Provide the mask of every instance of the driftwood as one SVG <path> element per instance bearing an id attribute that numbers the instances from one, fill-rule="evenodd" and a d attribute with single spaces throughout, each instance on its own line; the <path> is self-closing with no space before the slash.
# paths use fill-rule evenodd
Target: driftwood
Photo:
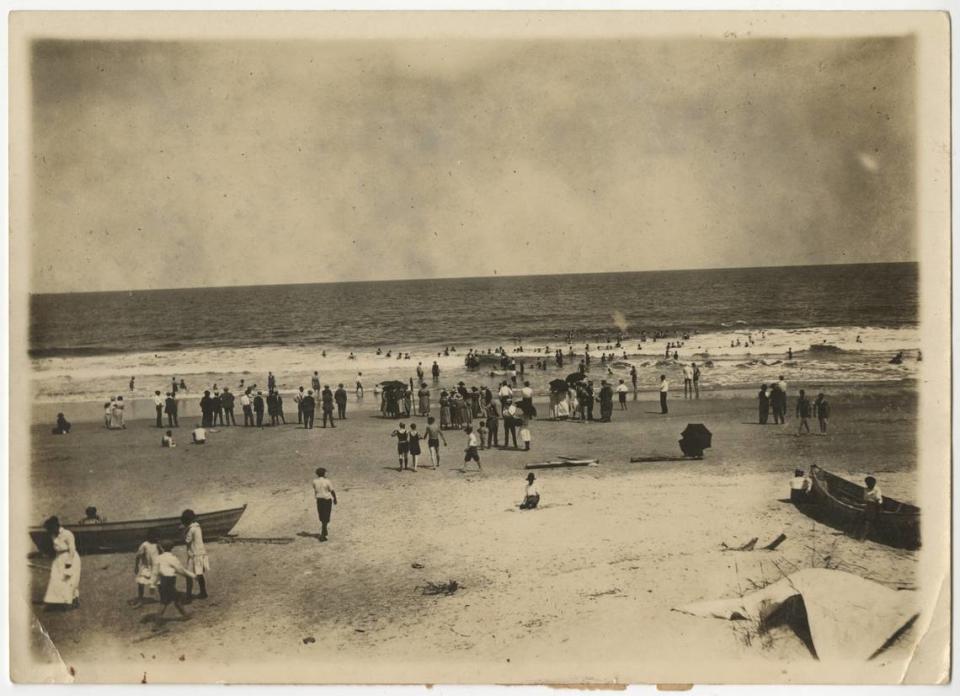
<path id="1" fill-rule="evenodd" d="M 721 543 L 722 551 L 750 551 L 757 550 L 756 546 L 758 539 L 756 536 L 744 544 L 738 547 L 729 546 L 724 542 Z M 779 536 L 767 545 L 758 550 L 766 550 L 770 551 L 774 550 L 782 544 L 788 537 L 782 533 Z"/>

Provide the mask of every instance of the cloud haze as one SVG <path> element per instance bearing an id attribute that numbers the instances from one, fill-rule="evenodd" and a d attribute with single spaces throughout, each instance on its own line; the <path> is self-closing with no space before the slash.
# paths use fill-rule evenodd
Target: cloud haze
<path id="1" fill-rule="evenodd" d="M 584 40 L 128 42 L 40 41 L 33 46 L 32 290 L 39 292 L 435 277 L 915 260 L 914 40 L 907 38 L 799 40 Z"/>

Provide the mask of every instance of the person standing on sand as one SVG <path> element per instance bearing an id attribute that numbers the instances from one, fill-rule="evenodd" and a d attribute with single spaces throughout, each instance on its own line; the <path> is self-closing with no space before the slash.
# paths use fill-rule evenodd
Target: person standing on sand
<path id="1" fill-rule="evenodd" d="M 759 424 L 767 424 L 770 410 L 770 396 L 768 391 L 767 384 L 763 384 L 758 394 L 758 410 Z"/>
<path id="2" fill-rule="evenodd" d="M 391 437 L 397 437 L 397 447 L 399 470 L 402 471 L 408 469 L 409 439 L 409 434 L 406 430 L 405 423 L 400 422 L 397 429 L 391 431 Z"/>
<path id="3" fill-rule="evenodd" d="M 201 410 L 201 422 L 204 427 L 212 427 L 212 412 L 211 401 L 212 401 L 209 390 L 204 392 L 199 402 L 199 406 Z"/>
<path id="4" fill-rule="evenodd" d="M 156 558 L 156 566 L 159 585 L 159 595 L 162 609 L 155 617 L 154 622 L 158 627 L 168 606 L 172 603 L 180 614 L 183 620 L 188 620 L 192 617 L 183 609 L 176 587 L 176 576 L 180 574 L 192 581 L 195 576 L 191 571 L 183 567 L 179 559 L 170 550 L 165 550 L 162 544 L 157 543 L 158 554 Z"/>
<path id="5" fill-rule="evenodd" d="M 777 384 L 777 388 L 779 392 L 780 418 L 780 423 L 784 425 L 787 411 L 787 390 L 788 386 L 783 375 L 780 375 L 779 380 Z"/>
<path id="6" fill-rule="evenodd" d="M 519 411 L 514 404 L 508 402 L 508 405 L 502 410 L 504 430 L 504 439 L 503 448 L 509 447 L 510 440 L 512 435 L 513 441 L 513 447 L 518 449 L 517 436 L 517 432 L 516 428 L 519 415 Z"/>
<path id="7" fill-rule="evenodd" d="M 196 516 L 192 509 L 185 509 L 181 515 L 181 523 L 186 529 L 184 540 L 186 545 L 187 553 L 187 569 L 193 573 L 199 586 L 198 599 L 208 599 L 204 574 L 210 567 L 209 559 L 204 547 L 202 528 L 196 520 Z M 186 594 L 188 602 L 192 600 L 193 578 L 187 577 Z"/>
<path id="8" fill-rule="evenodd" d="M 417 472 L 418 468 L 418 459 L 421 454 L 420 435 L 417 431 L 415 422 L 410 424 L 408 442 L 411 466 L 412 472 Z"/>
<path id="9" fill-rule="evenodd" d="M 684 380 L 684 399 L 689 399 L 693 398 L 693 370 L 692 365 L 684 365 L 682 369 Z"/>
<path id="10" fill-rule="evenodd" d="M 342 383 L 340 383 L 334 395 L 334 399 L 337 407 L 338 419 L 342 420 L 346 419 L 347 393 Z"/>
<path id="11" fill-rule="evenodd" d="M 331 428 L 335 428 L 333 416 L 334 402 L 333 394 L 328 385 L 324 385 L 323 391 L 321 395 L 322 421 L 322 427 L 326 429 L 328 419 Z"/>
<path id="12" fill-rule="evenodd" d="M 420 416 L 428 416 L 430 413 L 430 392 L 425 382 L 421 382 L 420 388 L 417 393 L 418 397 L 418 403 L 419 407 L 418 411 Z"/>
<path id="13" fill-rule="evenodd" d="M 303 416 L 303 424 L 305 429 L 312 429 L 314 425 L 314 421 L 316 404 L 313 394 L 313 390 L 309 390 L 303 398 L 301 403 Z"/>
<path id="14" fill-rule="evenodd" d="M 486 446 L 488 449 L 495 446 L 499 448 L 499 416 L 496 403 L 492 399 L 484 405 L 484 413 L 481 417 L 486 419 L 487 433 L 487 439 Z"/>
<path id="15" fill-rule="evenodd" d="M 316 477 L 312 483 L 318 516 L 321 526 L 321 532 L 318 540 L 322 542 L 327 541 L 328 537 L 328 527 L 331 517 L 333 505 L 337 504 L 337 497 L 330 480 L 326 478 L 326 469 L 322 467 L 318 467 L 315 472 Z"/>
<path id="16" fill-rule="evenodd" d="M 433 381 L 438 383 L 440 374 L 440 369 L 437 362 L 434 361 L 431 369 Z"/>
<path id="17" fill-rule="evenodd" d="M 250 396 L 250 392 L 247 391 L 241 396 L 240 401 L 244 417 L 244 427 L 252 427 L 254 424 L 253 414 Z"/>
<path id="18" fill-rule="evenodd" d="M 228 426 L 236 426 L 234 411 L 234 396 L 230 391 L 228 387 L 224 387 L 223 393 L 221 396 L 221 403 L 224 414 L 224 424 Z"/>
<path id="19" fill-rule="evenodd" d="M 627 410 L 627 395 L 628 389 L 623 379 L 620 379 L 616 391 L 617 392 L 620 410 Z"/>
<path id="20" fill-rule="evenodd" d="M 212 423 L 215 427 L 217 424 L 224 425 L 222 396 L 216 390 L 213 395 L 211 404 L 212 408 Z"/>
<path id="21" fill-rule="evenodd" d="M 600 404 L 601 422 L 611 422 L 613 409 L 613 390 L 606 380 L 601 380 L 601 387 L 598 399 Z"/>
<path id="22" fill-rule="evenodd" d="M 139 606 L 143 603 L 145 591 L 155 592 L 159 582 L 158 578 L 157 559 L 160 554 L 156 532 L 152 530 L 147 533 L 147 538 L 138 549 L 135 557 L 134 570 L 135 581 L 137 586 L 137 598 L 129 603 L 135 607 Z"/>
<path id="23" fill-rule="evenodd" d="M 156 412 L 156 428 L 162 428 L 163 426 L 162 421 L 164 401 L 159 390 L 156 390 L 153 398 Z"/>
<path id="24" fill-rule="evenodd" d="M 297 393 L 295 393 L 294 400 L 297 406 L 298 418 L 298 424 L 303 424 L 303 408 L 302 403 L 305 396 L 305 390 L 303 386 L 300 386 Z"/>
<path id="25" fill-rule="evenodd" d="M 321 389 L 321 385 L 317 371 L 314 371 L 313 376 L 311 382 L 312 388 L 315 394 L 320 394 Z"/>
<path id="26" fill-rule="evenodd" d="M 75 538 L 71 531 L 62 527 L 58 517 L 54 516 L 47 519 L 43 526 L 51 540 L 54 557 L 43 602 L 47 607 L 54 606 L 65 609 L 79 608 L 79 587 L 81 568 L 81 560 L 76 548 Z"/>
<path id="27" fill-rule="evenodd" d="M 262 392 L 259 390 L 253 400 L 253 409 L 256 415 L 256 425 L 259 429 L 263 427 L 264 405 L 264 400 L 262 396 Z"/>
<path id="28" fill-rule="evenodd" d="M 441 429 L 436 423 L 436 419 L 432 416 L 427 419 L 426 431 L 422 437 L 427 440 L 428 450 L 434 470 L 440 467 L 440 453 L 439 448 L 441 440 L 444 446 L 447 446 L 446 440 Z"/>
<path id="29" fill-rule="evenodd" d="M 699 383 L 701 374 L 701 369 L 695 364 L 697 363 L 692 363 L 693 375 L 693 386 L 695 397 L 695 399 L 699 399 L 700 397 Z"/>
<path id="30" fill-rule="evenodd" d="M 357 375 L 355 391 L 356 397 L 358 400 L 362 400 L 364 395 L 364 390 L 362 382 L 362 372 L 358 372 Z"/>
<path id="31" fill-rule="evenodd" d="M 819 423 L 819 432 L 822 434 L 826 434 L 828 429 L 828 420 L 830 416 L 830 405 L 826 399 L 824 394 L 821 392 L 814 403 L 814 413 L 818 419 Z"/>
<path id="32" fill-rule="evenodd" d="M 660 400 L 661 414 L 668 414 L 667 397 L 668 396 L 669 384 L 665 375 L 661 373 L 659 392 Z"/>
<path id="33" fill-rule="evenodd" d="M 810 431 L 808 420 L 812 414 L 811 404 L 805 395 L 805 391 L 801 388 L 796 405 L 796 415 L 800 420 L 800 424 L 797 433 L 797 437 L 804 429 L 809 435 Z"/>
<path id="34" fill-rule="evenodd" d="M 465 433 L 467 436 L 467 447 L 465 448 L 464 471 L 467 463 L 472 460 L 476 462 L 479 470 L 482 470 L 482 466 L 480 462 L 480 457 L 478 452 L 479 444 L 479 438 L 470 425 L 465 428 Z"/>
<path id="35" fill-rule="evenodd" d="M 630 371 L 630 376 L 633 390 L 634 400 L 636 400 L 636 396 L 638 388 L 638 374 L 635 366 L 631 366 Z"/>

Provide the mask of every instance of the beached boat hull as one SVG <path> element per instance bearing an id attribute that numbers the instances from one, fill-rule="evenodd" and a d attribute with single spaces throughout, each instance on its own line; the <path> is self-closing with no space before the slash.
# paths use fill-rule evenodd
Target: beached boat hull
<path id="1" fill-rule="evenodd" d="M 73 533 L 80 554 L 125 551 L 135 551 L 151 531 L 157 535 L 157 539 L 167 547 L 183 543 L 184 532 L 179 517 L 172 517 L 146 520 L 115 522 L 93 525 L 63 525 Z M 227 534 L 235 526 L 246 509 L 245 506 L 196 515 L 202 528 L 205 541 L 214 540 Z M 29 531 L 31 538 L 38 549 L 43 553 L 52 554 L 51 538 L 42 527 L 32 527 Z"/>
<path id="2" fill-rule="evenodd" d="M 803 500 L 795 501 L 797 508 L 814 519 L 835 528 L 850 533 L 856 533 L 862 525 L 864 516 L 863 487 L 819 468 L 811 474 L 811 489 Z M 920 508 L 884 496 L 884 501 L 876 522 L 868 535 L 869 540 L 899 548 L 914 549 L 920 548 Z"/>

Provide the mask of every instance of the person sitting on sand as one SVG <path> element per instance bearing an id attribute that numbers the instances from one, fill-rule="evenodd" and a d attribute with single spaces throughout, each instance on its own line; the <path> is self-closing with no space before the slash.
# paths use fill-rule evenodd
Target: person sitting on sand
<path id="1" fill-rule="evenodd" d="M 97 507 L 90 506 L 85 509 L 85 517 L 77 522 L 81 526 L 103 524 L 106 520 L 98 515 Z"/>
<path id="2" fill-rule="evenodd" d="M 173 437 L 171 430 L 167 430 L 165 434 L 161 440 L 161 448 L 172 448 L 177 447 Z"/>
<path id="3" fill-rule="evenodd" d="M 527 474 L 527 482 L 525 486 L 523 500 L 519 507 L 521 509 L 536 509 L 540 501 L 540 494 L 535 475 L 532 472 Z"/>
<path id="4" fill-rule="evenodd" d="M 811 486 L 811 480 L 806 476 L 804 471 L 797 468 L 794 472 L 794 477 L 790 483 L 790 498 L 791 502 L 803 502 L 806 498 Z"/>
<path id="5" fill-rule="evenodd" d="M 198 423 L 195 428 L 192 432 L 192 438 L 193 444 L 198 445 L 204 445 L 206 441 L 206 430 L 202 425 Z"/>
<path id="6" fill-rule="evenodd" d="M 875 478 L 871 476 L 866 476 L 865 481 L 866 487 L 863 494 L 864 507 L 864 511 L 861 529 L 858 539 L 862 541 L 865 540 L 877 521 L 883 501 L 882 494 Z"/>
<path id="7" fill-rule="evenodd" d="M 63 413 L 58 413 L 56 423 L 52 430 L 52 434 L 59 435 L 69 434 L 72 425 L 66 420 Z"/>

